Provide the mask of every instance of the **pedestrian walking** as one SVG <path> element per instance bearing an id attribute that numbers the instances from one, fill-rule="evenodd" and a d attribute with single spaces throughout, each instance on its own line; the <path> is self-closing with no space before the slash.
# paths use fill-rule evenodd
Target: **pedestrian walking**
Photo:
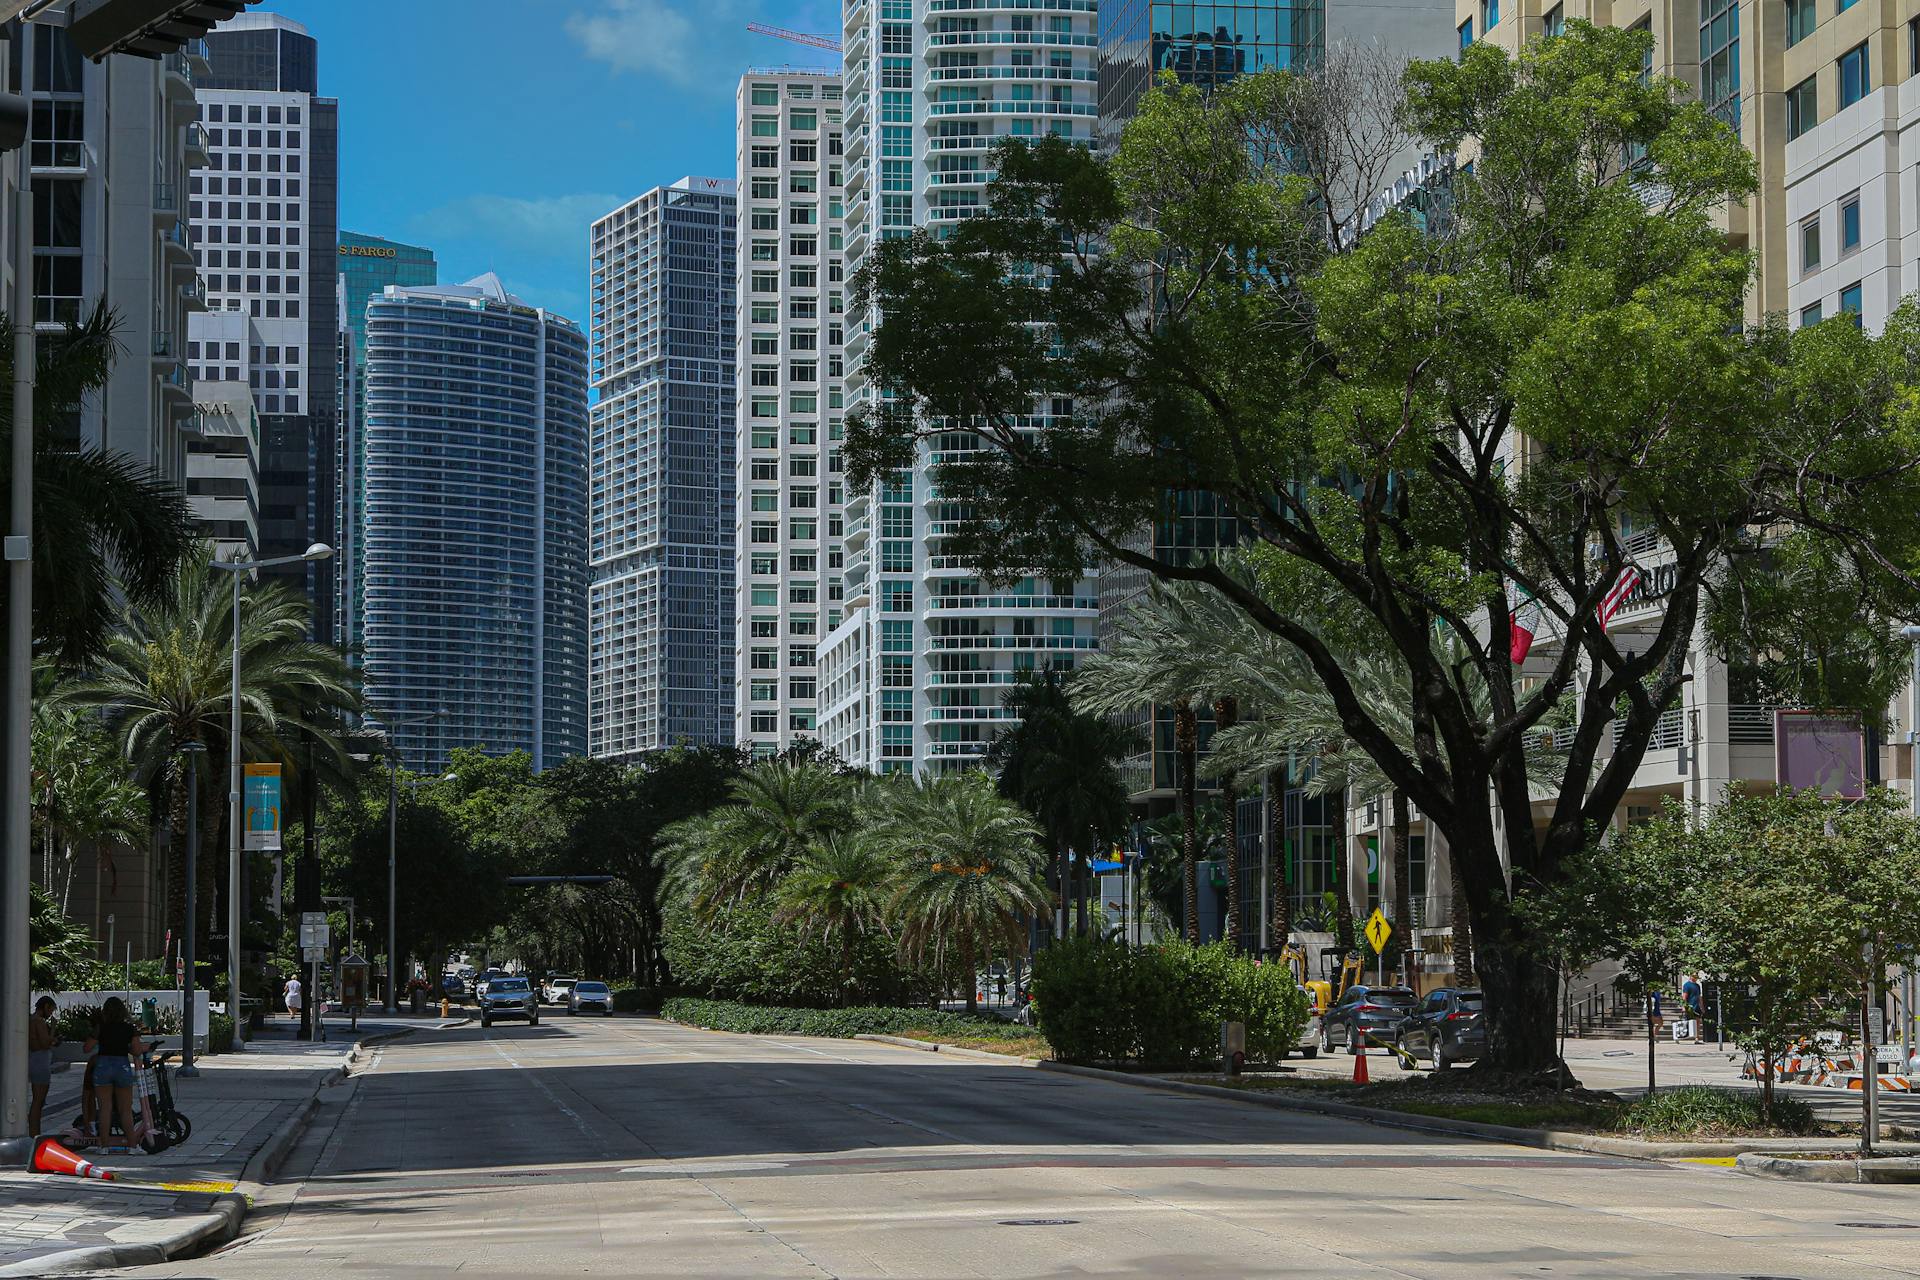
<path id="1" fill-rule="evenodd" d="M 51 997 L 42 995 L 36 1003 L 28 1026 L 28 1074 L 31 1096 L 28 1118 L 29 1136 L 38 1137 L 42 1131 L 43 1110 L 51 1082 L 53 1050 L 60 1040 L 50 1020 L 58 1005 Z"/>
<path id="2" fill-rule="evenodd" d="M 297 974 L 288 979 L 284 988 L 284 1001 L 290 1015 L 295 1021 L 299 1019 L 304 999 L 303 986 Z"/>
<path id="3" fill-rule="evenodd" d="M 136 1147 L 139 1139 L 133 1119 L 133 1057 L 145 1052 L 147 1048 L 136 1026 L 129 1021 L 127 1008 L 121 997 L 111 997 L 103 1005 L 100 1023 L 86 1046 L 96 1053 L 93 1074 L 99 1139 L 105 1144 L 114 1117 L 118 1115 L 127 1147 L 103 1147 L 109 1154 L 126 1154 Z"/>
<path id="4" fill-rule="evenodd" d="M 1703 1023 L 1703 986 L 1696 976 L 1690 974 L 1683 977 L 1681 991 L 1692 1043 L 1697 1044 L 1703 1043 L 1702 1035 Z"/>

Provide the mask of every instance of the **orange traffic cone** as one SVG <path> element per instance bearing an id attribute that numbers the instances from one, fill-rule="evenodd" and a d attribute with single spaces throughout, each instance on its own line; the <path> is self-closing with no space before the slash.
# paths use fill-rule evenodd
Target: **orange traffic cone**
<path id="1" fill-rule="evenodd" d="M 1358 1051 L 1354 1060 L 1354 1068 L 1352 1082 L 1357 1085 L 1364 1085 L 1370 1083 L 1365 1040 L 1363 1036 L 1357 1042 Z"/>
<path id="2" fill-rule="evenodd" d="M 116 1174 L 80 1157 L 53 1138 L 42 1137 L 36 1141 L 31 1167 L 34 1172 L 56 1173 L 101 1180 L 116 1180 Z"/>

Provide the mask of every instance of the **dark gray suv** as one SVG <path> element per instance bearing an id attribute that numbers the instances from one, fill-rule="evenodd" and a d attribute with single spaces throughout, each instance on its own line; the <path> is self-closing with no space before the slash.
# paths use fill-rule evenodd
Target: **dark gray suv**
<path id="1" fill-rule="evenodd" d="M 1413 1059 L 1425 1058 L 1437 1070 L 1443 1070 L 1456 1063 L 1480 1059 L 1485 1050 L 1486 1036 L 1483 993 L 1478 990 L 1442 988 L 1430 992 L 1400 1027 L 1399 1042 L 1407 1054 L 1400 1059 L 1403 1068 L 1412 1069 Z"/>
<path id="2" fill-rule="evenodd" d="M 538 1000 L 524 976 L 502 976 L 494 979 L 487 984 L 485 992 L 480 998 L 481 1020 L 483 1027 L 490 1027 L 494 1021 L 519 1019 L 537 1027 L 539 1020 Z"/>

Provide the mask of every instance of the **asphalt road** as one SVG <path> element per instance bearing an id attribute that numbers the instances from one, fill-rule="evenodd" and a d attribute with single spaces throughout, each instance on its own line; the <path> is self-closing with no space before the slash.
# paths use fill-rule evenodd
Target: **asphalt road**
<path id="1" fill-rule="evenodd" d="M 139 1273 L 177 1277 L 434 1276 L 666 1276 L 1697 1277 L 1920 1276 L 1920 1194 L 1911 1188 L 1820 1187 L 1763 1181 L 1700 1165 L 1652 1165 L 1437 1138 L 872 1043 L 726 1036 L 643 1019 L 582 1020 L 553 1015 L 539 1025 L 422 1033 L 383 1048 L 369 1070 L 336 1089 L 239 1240 L 215 1255 Z"/>

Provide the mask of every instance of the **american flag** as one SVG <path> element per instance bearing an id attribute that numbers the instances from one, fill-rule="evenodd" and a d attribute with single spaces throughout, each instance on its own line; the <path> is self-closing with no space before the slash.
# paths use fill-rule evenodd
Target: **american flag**
<path id="1" fill-rule="evenodd" d="M 1618 611 L 1641 580 L 1642 574 L 1637 566 L 1628 563 L 1621 571 L 1613 586 L 1599 604 L 1596 611 L 1601 630 L 1604 632 L 1611 617 Z"/>

